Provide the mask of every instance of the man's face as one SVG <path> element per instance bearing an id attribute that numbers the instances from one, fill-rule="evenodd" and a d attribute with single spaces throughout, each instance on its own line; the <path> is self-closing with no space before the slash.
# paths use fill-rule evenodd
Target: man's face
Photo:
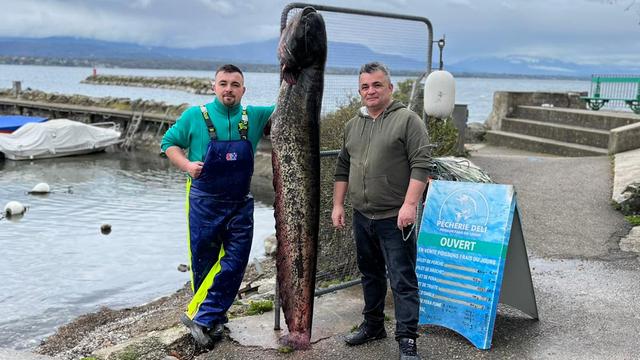
<path id="1" fill-rule="evenodd" d="M 387 107 L 391 101 L 393 89 L 393 86 L 382 71 L 375 71 L 372 73 L 362 73 L 359 77 L 359 93 L 363 103 L 367 108 L 369 110 L 378 111 Z"/>
<path id="2" fill-rule="evenodd" d="M 213 89 L 219 101 L 228 106 L 239 104 L 245 91 L 243 76 L 239 73 L 235 72 L 230 73 L 221 71 L 216 75 Z"/>

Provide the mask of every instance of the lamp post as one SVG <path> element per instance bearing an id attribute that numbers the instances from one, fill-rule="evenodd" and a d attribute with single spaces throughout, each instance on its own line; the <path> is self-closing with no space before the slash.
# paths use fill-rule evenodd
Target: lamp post
<path id="1" fill-rule="evenodd" d="M 443 35 L 444 36 L 440 39 L 436 41 L 433 41 L 435 44 L 436 42 L 439 48 L 439 70 L 443 70 L 443 61 L 442 57 L 443 49 L 445 45 L 445 36 Z"/>

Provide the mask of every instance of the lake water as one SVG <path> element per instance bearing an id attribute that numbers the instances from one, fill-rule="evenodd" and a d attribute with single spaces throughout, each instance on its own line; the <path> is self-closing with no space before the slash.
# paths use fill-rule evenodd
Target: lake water
<path id="1" fill-rule="evenodd" d="M 125 153 L 104 153 L 95 155 L 28 162 L 0 161 L 0 207 L 13 199 L 29 205 L 28 213 L 18 221 L 0 220 L 0 346 L 21 349 L 34 347 L 47 335 L 76 316 L 96 310 L 102 306 L 121 307 L 138 305 L 174 292 L 188 280 L 188 274 L 176 271 L 178 264 L 187 263 L 186 226 L 184 215 L 184 176 L 156 155 Z M 10 88 L 13 80 L 21 80 L 23 87 L 58 93 L 151 99 L 173 104 L 202 104 L 212 98 L 173 90 L 79 84 L 92 72 L 87 68 L 0 65 L 0 88 Z M 491 111 L 493 91 L 588 91 L 588 81 L 459 78 L 456 82 L 457 103 L 469 105 L 469 122 L 483 122 Z M 245 73 L 247 92 L 245 98 L 246 104 L 267 105 L 276 100 L 279 75 L 263 73 Z M 332 109 L 356 91 L 357 77 L 352 75 L 328 75 L 324 109 Z M 262 239 L 274 232 L 273 209 L 258 203 L 256 207 L 253 257 L 263 256 Z M 99 73 L 125 75 L 210 77 L 210 72 L 196 71 L 122 69 L 98 69 Z M 55 192 L 44 197 L 29 196 L 25 193 L 39 182 L 48 182 Z M 100 225 L 104 223 L 112 224 L 113 230 L 108 236 L 100 234 Z"/>
<path id="2" fill-rule="evenodd" d="M 201 104 L 211 100 L 211 96 L 196 95 L 184 91 L 100 85 L 81 84 L 80 81 L 92 74 L 92 68 L 0 65 L 0 88 L 10 88 L 14 80 L 21 80 L 23 89 L 31 88 L 49 92 L 56 92 L 66 94 L 81 94 L 97 97 L 109 96 L 160 100 L 170 104 Z M 494 91 L 589 91 L 590 81 L 576 80 L 509 79 L 475 78 L 456 78 L 456 103 L 469 105 L 469 122 L 484 122 L 491 111 Z M 261 105 L 269 105 L 275 102 L 278 93 L 279 75 L 271 73 L 244 73 L 247 92 L 243 100 L 244 104 Z M 323 101 L 323 111 L 330 111 L 347 100 L 352 95 L 357 94 L 357 75 L 327 75 L 325 79 L 325 89 Z M 204 71 L 139 69 L 107 69 L 97 68 L 98 73 L 104 74 L 148 76 L 185 76 L 207 78 L 213 76 L 212 72 Z M 395 82 L 404 81 L 407 77 L 392 77 Z"/>
<path id="3" fill-rule="evenodd" d="M 0 161 L 0 207 L 14 199 L 30 207 L 25 216 L 16 221 L 0 219 L 0 347 L 31 348 L 57 327 L 79 315 L 97 310 L 100 306 L 121 307 L 137 305 L 174 292 L 190 279 L 188 274 L 177 271 L 178 264 L 188 263 L 184 206 L 185 192 L 185 176 L 170 166 L 167 160 L 151 154 L 117 153 L 102 153 L 92 155 L 26 162 Z M 274 232 L 273 210 L 258 202 L 255 211 L 255 232 L 251 258 L 264 256 L 263 239 Z M 38 182 L 47 182 L 54 192 L 44 197 L 25 194 Z M 101 235 L 100 228 L 103 223 L 112 224 L 112 232 L 108 235 Z"/>

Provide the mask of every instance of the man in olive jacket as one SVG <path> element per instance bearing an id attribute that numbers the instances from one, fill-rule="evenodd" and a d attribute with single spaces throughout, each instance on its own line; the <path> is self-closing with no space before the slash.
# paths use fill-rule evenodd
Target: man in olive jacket
<path id="1" fill-rule="evenodd" d="M 364 321 L 355 333 L 344 339 L 350 345 L 358 345 L 387 336 L 384 327 L 384 308 L 388 274 L 394 298 L 396 322 L 395 337 L 399 344 L 401 359 L 420 359 L 415 342 L 419 315 L 418 283 L 415 271 L 416 259 L 416 240 L 415 227 L 417 207 L 426 186 L 429 153 L 427 129 L 420 117 L 401 103 L 392 99 L 393 85 L 390 80 L 389 72 L 383 64 L 374 62 L 362 66 L 359 76 L 359 92 L 364 105 L 356 116 L 345 125 L 343 148 L 338 157 L 335 175 L 332 218 L 334 227 L 341 228 L 345 223 L 344 199 L 348 191 L 354 211 L 353 228 L 364 295 Z"/>

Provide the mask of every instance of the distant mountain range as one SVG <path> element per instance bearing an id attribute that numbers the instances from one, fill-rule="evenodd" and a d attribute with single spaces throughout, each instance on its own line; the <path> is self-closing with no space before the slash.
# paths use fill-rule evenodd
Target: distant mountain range
<path id="1" fill-rule="evenodd" d="M 21 57 L 63 59 L 94 59 L 98 62 L 109 62 L 109 60 L 134 60 L 139 61 L 146 60 L 154 62 L 165 61 L 168 65 L 174 62 L 181 63 L 188 60 L 197 62 L 208 61 L 219 63 L 228 62 L 243 64 L 277 65 L 276 51 L 278 44 L 278 39 L 234 45 L 214 46 L 195 48 L 179 48 L 144 46 L 129 43 L 115 42 L 66 37 L 55 37 L 34 39 L 30 38 L 18 38 L 0 37 L 0 56 L 5 58 L 12 57 Z M 387 63 L 392 69 L 404 71 L 421 71 L 425 66 L 425 62 L 395 55 L 377 53 L 362 45 L 349 43 L 331 42 L 328 57 L 328 64 L 334 68 L 357 69 L 362 63 L 375 60 Z"/>
<path id="2" fill-rule="evenodd" d="M 136 45 L 137 44 L 68 37 L 28 38 L 0 37 L 0 61 L 11 63 L 25 63 L 24 58 L 39 59 L 34 63 L 73 65 L 86 65 L 92 63 L 119 66 L 211 69 L 210 63 L 230 62 L 240 64 L 253 64 L 251 70 L 277 71 L 277 39 L 235 45 L 213 46 L 194 48 L 180 48 Z M 455 74 L 465 75 L 540 76 L 567 77 L 583 78 L 595 73 L 640 73 L 640 66 L 605 66 L 584 65 L 548 58 L 537 58 L 522 56 L 470 58 L 451 64 L 445 64 L 445 68 Z M 394 73 L 411 72 L 422 72 L 426 65 L 424 60 L 413 59 L 397 55 L 378 53 L 363 45 L 351 43 L 329 42 L 328 66 L 339 72 L 354 72 L 363 63 L 375 60 L 385 62 Z M 438 65 L 434 55 L 434 68 Z"/>
<path id="3" fill-rule="evenodd" d="M 640 64 L 636 66 L 598 65 L 590 65 L 578 64 L 551 58 L 543 58 L 524 56 L 515 56 L 502 57 L 494 57 L 469 58 L 446 67 L 446 69 L 454 73 L 471 73 L 476 74 L 480 73 L 491 74 L 515 74 L 527 76 L 539 76 L 572 77 L 579 78 L 588 77 L 594 74 L 636 74 L 640 73 Z"/>

